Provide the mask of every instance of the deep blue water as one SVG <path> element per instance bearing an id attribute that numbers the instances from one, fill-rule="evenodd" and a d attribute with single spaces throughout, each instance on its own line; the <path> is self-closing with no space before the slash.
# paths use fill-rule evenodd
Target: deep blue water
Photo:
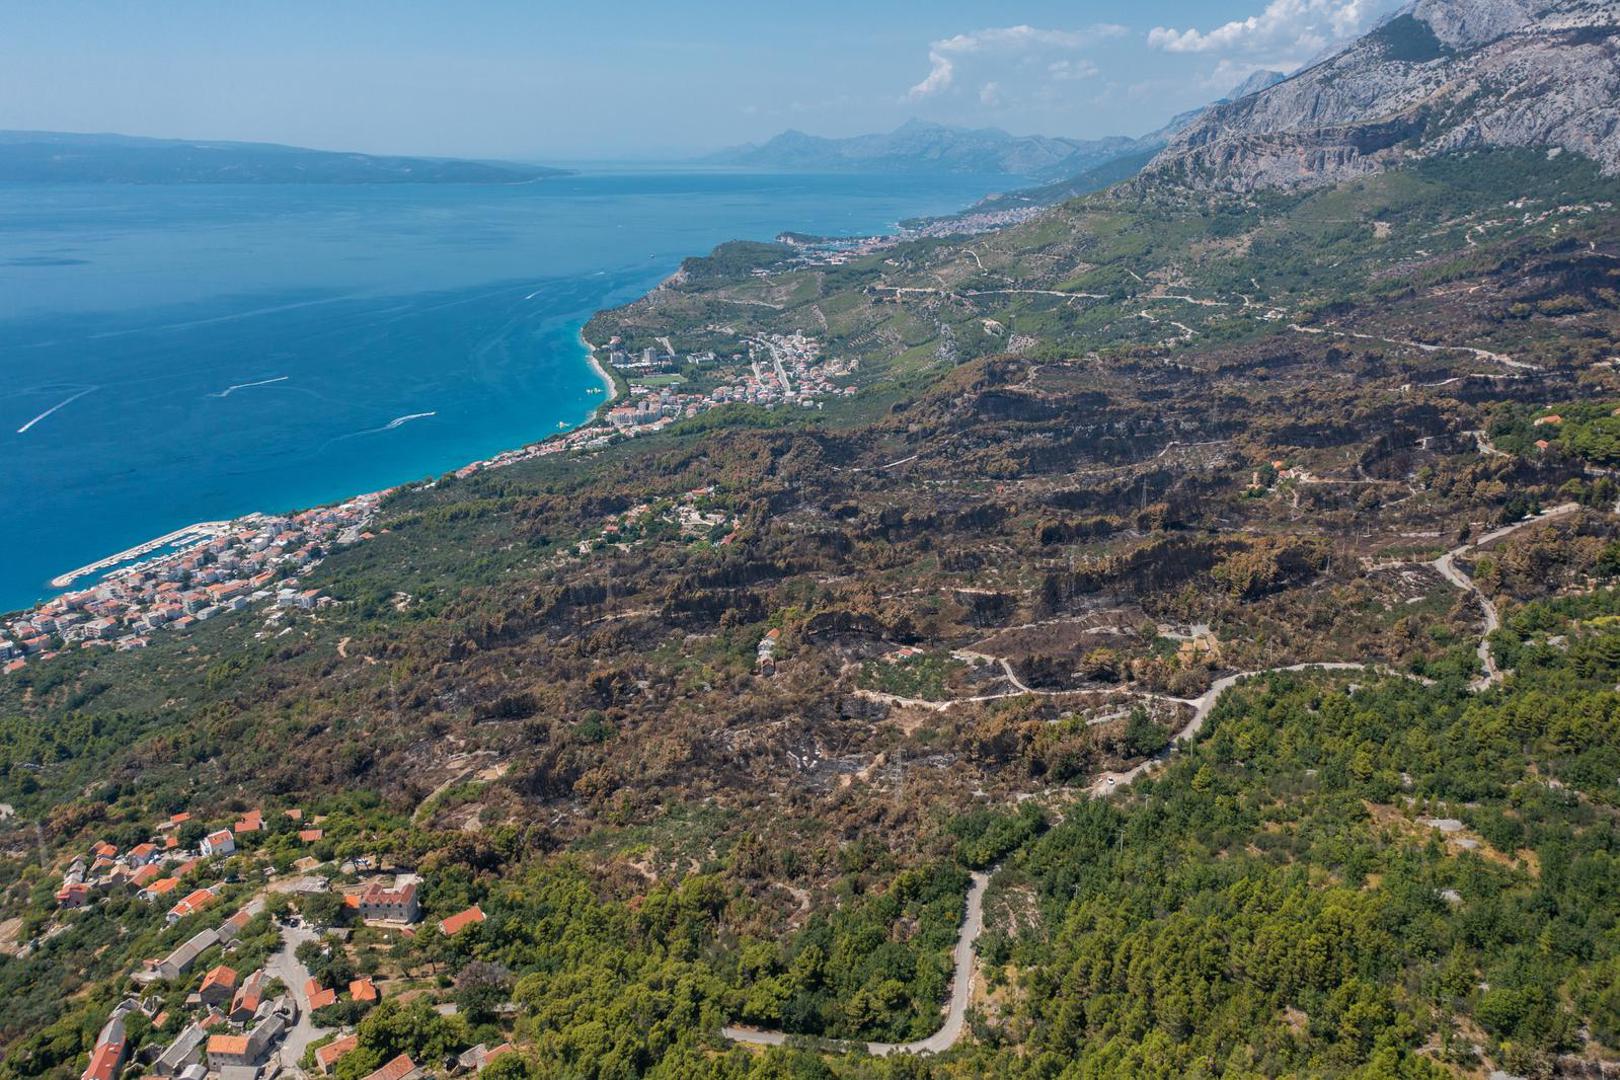
<path id="1" fill-rule="evenodd" d="M 600 402 L 576 332 L 593 311 L 638 297 L 690 256 L 731 238 L 765 239 L 785 229 L 834 234 L 867 234 L 909 216 L 951 211 L 1013 183 L 1001 177 L 889 177 L 606 170 L 518 186 L 228 186 L 0 185 L 0 611 L 26 606 L 48 594 L 50 577 L 194 522 L 304 507 L 438 473 L 577 424 Z"/>

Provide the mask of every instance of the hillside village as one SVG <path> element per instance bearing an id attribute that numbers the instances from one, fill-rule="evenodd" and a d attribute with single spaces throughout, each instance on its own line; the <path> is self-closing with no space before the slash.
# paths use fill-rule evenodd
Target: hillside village
<path id="1" fill-rule="evenodd" d="M 226 825 L 179 812 L 156 824 L 150 838 L 123 850 L 105 840 L 71 860 L 54 895 L 56 913 L 15 954 L 25 956 L 85 919 L 116 918 L 117 898 L 129 896 L 163 915 L 168 950 L 126 973 L 123 992 L 101 1027 L 81 1080 L 113 1080 L 134 1075 L 189 1080 L 262 1080 L 329 1075 L 360 1043 L 353 1026 L 386 997 L 406 1002 L 432 994 L 435 983 L 414 979 L 380 956 L 409 946 L 424 919 L 420 876 L 404 871 L 378 872 L 373 857 L 333 858 L 322 814 L 306 820 L 300 808 L 285 808 L 270 815 L 252 808 Z M 445 1062 L 423 1063 L 451 1075 L 473 1075 L 510 1048 L 506 1042 L 467 1046 Z M 482 908 L 474 905 L 431 922 L 438 934 L 449 939 L 486 920 Z M 408 1080 L 426 1073 L 405 1055 L 364 1074 L 368 1080 Z M 284 874 L 275 868 L 299 851 Z M 437 1007 L 454 1014 L 454 1003 Z"/>

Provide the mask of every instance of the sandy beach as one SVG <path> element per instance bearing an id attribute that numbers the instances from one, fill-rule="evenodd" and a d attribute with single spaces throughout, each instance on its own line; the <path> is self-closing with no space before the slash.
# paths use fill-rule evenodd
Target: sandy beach
<path id="1" fill-rule="evenodd" d="M 597 411 L 598 416 L 606 408 L 612 405 L 619 395 L 618 385 L 605 367 L 598 359 L 596 353 L 597 347 L 584 337 L 582 329 L 578 338 L 588 351 L 588 362 L 604 385 L 606 398 L 603 404 Z"/>

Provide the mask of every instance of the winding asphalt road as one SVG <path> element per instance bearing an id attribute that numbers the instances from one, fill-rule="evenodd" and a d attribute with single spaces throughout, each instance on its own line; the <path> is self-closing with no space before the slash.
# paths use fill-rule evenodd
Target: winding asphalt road
<path id="1" fill-rule="evenodd" d="M 954 951 L 954 971 L 951 996 L 941 1028 L 926 1039 L 901 1044 L 868 1042 L 865 1049 L 872 1055 L 941 1053 L 955 1045 L 963 1032 L 974 974 L 974 946 L 983 929 L 983 897 L 993 872 L 974 874 L 967 896 L 965 916 Z M 1179 745 L 1195 740 L 1224 693 L 1245 680 L 1277 673 L 1308 671 L 1367 671 L 1429 683 L 1428 679 L 1398 671 L 1382 664 L 1358 662 L 1310 662 L 1234 674 L 1219 678 L 1197 699 L 1169 699 L 1194 707 L 1193 715 L 1160 752 L 1128 771 L 1102 773 L 1087 790 L 1091 798 L 1107 797 L 1165 761 Z M 1451 550 L 1430 564 L 1452 585 L 1475 596 L 1485 614 L 1485 625 L 1478 650 L 1484 673 L 1472 686 L 1476 691 L 1500 683 L 1502 676 L 1489 649 L 1488 635 L 1501 624 L 1496 605 L 1454 561 L 1460 556 L 1524 528 L 1578 511 L 1580 505 L 1572 502 L 1555 507 L 1537 516 L 1491 531 L 1473 542 Z M 734 1042 L 763 1046 L 784 1046 L 790 1038 L 785 1032 L 727 1025 L 720 1030 L 723 1037 Z M 1000 663 L 1012 685 L 1024 694 L 1040 693 L 1025 686 L 1005 659 L 959 651 L 958 656 L 977 656 Z"/>

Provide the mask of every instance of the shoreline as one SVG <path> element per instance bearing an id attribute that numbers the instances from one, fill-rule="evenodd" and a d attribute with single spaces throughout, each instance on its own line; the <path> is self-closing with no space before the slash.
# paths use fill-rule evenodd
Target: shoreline
<path id="1" fill-rule="evenodd" d="M 266 511 L 256 510 L 228 520 L 193 523 L 53 577 L 47 583 L 57 596 L 74 590 L 74 583 L 95 575 L 96 580 L 81 587 L 80 591 L 102 585 L 117 573 L 149 566 L 173 557 L 183 556 L 198 543 L 227 533 L 235 523 L 265 516 Z M 576 335 L 585 352 L 586 364 L 602 384 L 604 398 L 578 423 L 486 458 L 465 463 L 450 472 L 491 465 L 503 455 L 528 447 L 539 446 L 600 424 L 604 415 L 625 393 L 619 382 L 597 356 L 597 347 L 585 337 L 583 322 Z M 0 615 L 8 617 L 35 611 L 56 597 L 46 596 L 25 607 L 0 611 Z M 285 511 L 290 514 L 331 505 L 338 505 L 347 500 L 334 500 Z M 195 541 L 178 550 L 148 559 L 144 557 L 184 541 Z M 386 494 L 414 482 L 408 481 L 377 493 Z"/>
<path id="2" fill-rule="evenodd" d="M 343 498 L 279 511 L 254 510 L 226 521 L 194 523 L 48 579 L 52 593 L 20 608 L 0 608 L 0 616 L 9 618 L 35 612 L 65 593 L 96 588 L 112 578 L 114 566 L 121 572 L 150 567 L 186 553 L 179 551 L 143 558 L 172 544 L 176 540 L 217 531 L 222 534 L 237 523 L 272 514 L 289 514 L 344 504 Z M 541 437 L 446 470 L 445 475 L 464 476 L 483 469 L 501 466 L 522 459 L 523 452 L 545 446 L 595 427 L 609 428 L 605 417 L 614 404 L 629 395 L 629 385 L 620 374 L 603 363 L 597 355 L 599 347 L 584 336 L 589 317 L 581 323 L 575 335 L 585 353 L 585 361 L 603 388 L 604 398 L 577 424 L 545 434 Z M 372 494 L 383 496 L 411 486 L 418 481 L 408 480 Z M 96 580 L 73 589 L 74 582 L 97 575 Z M 680 274 L 679 268 L 670 277 Z"/>
<path id="3" fill-rule="evenodd" d="M 578 339 L 587 351 L 587 363 L 604 385 L 605 400 L 593 410 L 590 419 L 582 422 L 578 427 L 583 427 L 600 419 L 602 415 L 622 394 L 619 388 L 618 382 L 597 357 L 597 347 L 584 336 L 584 323 L 578 331 Z M 547 439 L 557 436 L 548 434 Z"/>

